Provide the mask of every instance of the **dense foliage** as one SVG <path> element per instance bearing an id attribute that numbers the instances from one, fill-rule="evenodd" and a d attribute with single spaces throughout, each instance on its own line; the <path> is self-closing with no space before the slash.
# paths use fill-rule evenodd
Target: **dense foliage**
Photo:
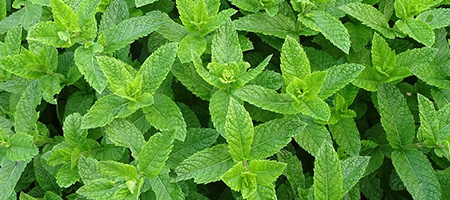
<path id="1" fill-rule="evenodd" d="M 195 200 L 218 199 L 284 200 L 393 199 L 437 200 L 450 199 L 450 50 L 447 38 L 450 15 L 450 0 L 145 0 L 0 0 L 0 200 L 66 199 L 121 200 Z"/>

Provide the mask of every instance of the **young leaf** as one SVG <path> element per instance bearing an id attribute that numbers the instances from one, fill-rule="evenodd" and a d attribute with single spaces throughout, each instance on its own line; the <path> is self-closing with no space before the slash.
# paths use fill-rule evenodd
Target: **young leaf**
<path id="1" fill-rule="evenodd" d="M 328 121 L 331 115 L 331 111 L 327 103 L 319 98 L 309 100 L 309 99 L 302 100 L 299 104 L 295 105 L 297 110 L 303 114 L 319 120 Z"/>
<path id="2" fill-rule="evenodd" d="M 87 183 L 83 186 L 77 190 L 77 193 L 83 196 L 90 198 L 99 200 L 103 200 L 112 199 L 116 190 L 118 189 L 114 184 L 114 182 L 112 181 L 107 180 L 103 179 L 99 179 L 94 181 Z"/>
<path id="3" fill-rule="evenodd" d="M 227 20 L 216 32 L 214 35 L 211 46 L 212 56 L 210 61 L 225 64 L 235 62 L 237 63 L 242 61 L 242 52 L 237 34 L 233 24 L 232 24 L 231 20 Z"/>
<path id="4" fill-rule="evenodd" d="M 280 67 L 284 81 L 284 85 L 289 85 L 292 81 L 294 77 L 302 78 L 311 73 L 309 60 L 305 52 L 302 47 L 297 40 L 289 36 L 287 36 L 281 50 Z"/>
<path id="5" fill-rule="evenodd" d="M 256 174 L 256 183 L 263 186 L 270 187 L 274 187 L 274 183 L 276 180 L 282 173 L 286 167 L 286 164 L 284 163 L 274 161 L 266 160 L 254 160 L 252 161 L 251 161 L 248 167 L 249 171 Z"/>
<path id="6" fill-rule="evenodd" d="M 250 152 L 254 134 L 254 129 L 253 125 L 252 120 L 249 114 L 241 104 L 232 98 L 229 103 L 228 110 L 225 123 L 225 137 L 227 141 L 231 157 L 237 162 L 242 161 L 249 159 Z"/>
<path id="7" fill-rule="evenodd" d="M 121 163 L 112 161 L 102 161 L 98 162 L 99 169 L 102 173 L 112 177 L 123 177 L 127 180 L 133 180 L 138 178 L 138 175 L 135 167 L 131 165 Z"/>
<path id="8" fill-rule="evenodd" d="M 202 37 L 195 34 L 189 34 L 181 40 L 179 45 L 178 56 L 179 60 L 183 63 L 186 63 L 193 60 L 194 59 L 199 57 L 205 52 L 207 45 L 207 40 Z"/>
<path id="9" fill-rule="evenodd" d="M 102 47 L 98 45 L 94 45 L 90 48 L 80 47 L 75 50 L 74 59 L 75 57 L 75 63 L 79 70 L 86 80 L 98 93 L 102 93 L 105 88 L 106 88 L 107 84 L 107 80 L 105 76 L 101 70 L 96 58 L 95 59 L 95 54 L 101 51 Z"/>
<path id="10" fill-rule="evenodd" d="M 194 177 L 194 182 L 201 184 L 206 183 L 214 182 L 220 180 L 220 177 L 231 168 L 234 164 L 229 152 L 226 144 L 220 144 L 196 153 L 183 161 L 179 165 L 175 170 L 177 174 L 177 181 L 186 180 Z"/>
<path id="11" fill-rule="evenodd" d="M 299 15 L 301 22 L 306 26 L 312 29 L 321 33 L 334 45 L 344 52 L 348 54 L 350 49 L 350 37 L 347 30 L 343 24 L 337 19 L 331 15 L 327 13 L 320 11 L 316 10 L 312 11 L 305 15 Z"/>
<path id="12" fill-rule="evenodd" d="M 237 191 L 242 193 L 243 198 L 246 199 L 248 198 L 256 192 L 257 183 L 256 181 L 256 177 L 257 175 L 253 173 L 248 171 L 242 162 L 239 162 L 236 164 L 221 177 L 222 181 L 229 187 L 233 190 Z"/>
<path id="13" fill-rule="evenodd" d="M 434 29 L 437 29 L 449 26 L 450 24 L 450 9 L 446 8 L 437 8 L 420 13 L 417 17 L 417 19 L 422 21 L 426 23 L 431 27 Z"/>
<path id="14" fill-rule="evenodd" d="M 127 86 L 134 78 L 133 74 L 128 70 L 131 67 L 117 59 L 107 56 L 97 56 L 96 58 L 100 67 L 100 68 L 108 81 L 111 90 L 116 94 L 122 97 L 126 97 L 128 96 L 126 92 L 127 90 Z"/>
<path id="15" fill-rule="evenodd" d="M 341 167 L 341 163 L 336 152 L 331 144 L 324 142 L 321 146 L 315 161 L 314 162 L 314 199 L 320 199 L 327 200 L 336 199 L 336 200 L 340 199 L 344 196 L 343 189 L 343 180 Z"/>
<path id="16" fill-rule="evenodd" d="M 392 85 L 388 84 L 382 84 L 378 89 L 377 95 L 378 105 L 378 110 L 381 116 L 381 122 L 384 129 L 386 131 L 387 139 L 390 145 L 394 148 L 400 148 L 404 146 L 408 145 L 412 143 L 415 135 L 415 131 L 414 120 L 408 107 L 405 97 L 401 93 L 399 89 Z"/>
<path id="17" fill-rule="evenodd" d="M 327 70 L 327 75 L 325 81 L 322 86 L 318 95 L 321 99 L 325 99 L 327 98 L 339 90 L 343 88 L 352 81 L 363 71 L 364 67 L 363 65 L 355 64 L 344 64 L 340 65 L 334 66 L 328 69 Z"/>
<path id="18" fill-rule="evenodd" d="M 396 150 L 391 154 L 393 164 L 397 173 L 408 191 L 414 199 L 441 199 L 440 185 L 437 178 L 434 170 L 431 164 L 423 153 L 415 149 L 410 150 Z"/>
<path id="19" fill-rule="evenodd" d="M 156 133 L 142 146 L 142 150 L 139 154 L 139 159 L 138 165 L 140 173 L 149 178 L 155 178 L 160 172 L 164 168 L 165 163 L 168 158 L 173 146 L 173 138 L 171 134 L 167 133 Z"/>

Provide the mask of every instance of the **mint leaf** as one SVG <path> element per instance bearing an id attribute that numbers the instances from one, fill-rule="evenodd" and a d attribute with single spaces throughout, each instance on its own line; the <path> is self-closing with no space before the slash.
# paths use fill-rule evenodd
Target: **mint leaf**
<path id="1" fill-rule="evenodd" d="M 29 85 L 21 95 L 18 101 L 17 106 L 15 110 L 14 117 L 15 118 L 14 122 L 15 132 L 21 132 L 26 133 L 34 128 L 38 119 L 39 115 L 36 111 L 36 107 L 40 104 L 41 100 L 41 91 L 38 82 L 34 81 Z"/>
<path id="2" fill-rule="evenodd" d="M 305 15 L 299 15 L 299 18 L 304 25 L 312 29 L 321 33 L 334 45 L 344 52 L 348 54 L 350 49 L 350 37 L 347 30 L 343 24 L 337 19 L 331 15 L 327 13 L 320 11 L 314 10 L 316 11 L 312 11 Z"/>
<path id="3" fill-rule="evenodd" d="M 139 161 L 138 165 L 140 172 L 144 175 L 149 178 L 154 178 L 157 176 L 164 166 L 166 161 L 168 158 L 173 146 L 173 140 L 172 136 L 168 133 L 156 133 L 142 146 L 142 150 L 139 154 Z"/>
<path id="4" fill-rule="evenodd" d="M 390 145 L 394 148 L 400 148 L 404 146 L 408 145 L 412 143 L 415 135 L 415 129 L 413 117 L 407 105 L 405 97 L 401 93 L 399 89 L 389 84 L 383 84 L 379 87 L 377 95 L 378 105 L 378 110 L 381 116 L 381 122 L 384 129 L 386 131 L 387 139 Z"/>
<path id="5" fill-rule="evenodd" d="M 424 44 L 425 46 L 429 47 L 433 45 L 435 41 L 435 35 L 431 27 L 427 24 L 426 23 L 416 19 L 406 19 L 404 20 L 398 20 L 395 25 L 396 26 L 403 32 L 412 38 L 420 43 Z"/>
<path id="6" fill-rule="evenodd" d="M 241 88 L 237 90 L 234 94 L 241 99 L 247 102 L 263 109 L 271 111 L 282 114 L 294 114 L 298 112 L 292 104 L 295 100 L 286 94 L 280 94 L 275 91 L 267 89 L 261 86 L 253 85 L 249 85 Z"/>
<path id="7" fill-rule="evenodd" d="M 343 180 L 340 160 L 338 158 L 337 154 L 331 144 L 324 142 L 321 146 L 314 163 L 314 199 L 340 199 L 344 196 L 343 189 Z"/>
<path id="8" fill-rule="evenodd" d="M 124 119 L 116 119 L 109 124 L 105 128 L 105 132 L 108 137 L 108 139 L 112 141 L 115 145 L 125 147 L 130 149 L 134 158 L 137 158 L 140 152 L 145 141 L 143 136 L 141 132 L 137 129 L 135 125 Z"/>
<path id="9" fill-rule="evenodd" d="M 227 141 L 231 157 L 236 161 L 244 161 L 248 159 L 250 154 L 254 133 L 254 128 L 249 113 L 245 110 L 244 106 L 232 98 L 229 102 L 228 111 L 226 116 L 225 127 L 225 137 Z"/>
<path id="10" fill-rule="evenodd" d="M 272 17 L 262 11 L 261 13 L 251 14 L 234 21 L 233 22 L 237 30 L 241 30 L 258 33 L 261 33 L 265 35 L 273 36 L 284 39 L 288 35 L 297 35 L 295 29 L 295 22 L 290 18 L 283 15 L 276 15 Z"/>

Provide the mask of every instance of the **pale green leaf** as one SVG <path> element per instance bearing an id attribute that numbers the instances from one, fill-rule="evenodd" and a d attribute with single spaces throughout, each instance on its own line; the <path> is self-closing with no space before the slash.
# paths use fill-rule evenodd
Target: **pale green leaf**
<path id="1" fill-rule="evenodd" d="M 99 32 L 102 32 L 106 30 L 115 26 L 125 19 L 129 17 L 129 12 L 128 5 L 122 0 L 113 0 L 108 6 L 105 10 L 102 16 L 99 27 Z"/>
<path id="2" fill-rule="evenodd" d="M 213 37 L 211 47 L 212 54 L 211 61 L 219 63 L 224 64 L 235 62 L 237 63 L 242 61 L 242 52 L 239 41 L 237 33 L 233 24 L 229 18 L 221 27 L 219 27 Z"/>
<path id="3" fill-rule="evenodd" d="M 292 81 L 294 77 L 302 78 L 311 73 L 309 60 L 303 48 L 296 39 L 292 38 L 291 36 L 287 36 L 281 50 L 281 54 L 280 61 L 281 62 L 280 67 L 284 81 L 284 85 L 289 85 Z"/>
<path id="4" fill-rule="evenodd" d="M 179 45 L 178 56 L 179 60 L 183 63 L 186 63 L 193 60 L 195 58 L 199 57 L 205 52 L 207 45 L 207 41 L 203 37 L 199 36 L 196 34 L 189 34 L 181 40 Z"/>
<path id="5" fill-rule="evenodd" d="M 78 189 L 76 192 L 77 193 L 88 198 L 99 200 L 105 200 L 112 199 L 116 190 L 118 189 L 114 184 L 114 182 L 109 180 L 101 179 L 99 179 L 94 181 L 87 183 Z"/>
<path id="6" fill-rule="evenodd" d="M 328 131 L 324 125 L 322 125 L 315 123 L 312 119 L 305 116 L 299 116 L 298 114 L 297 118 L 308 125 L 304 128 L 298 135 L 294 136 L 295 141 L 304 149 L 309 153 L 314 156 L 317 156 L 319 151 L 322 144 L 322 143 L 326 142 L 330 143 L 332 142 L 331 137 Z"/>
<path id="7" fill-rule="evenodd" d="M 83 117 L 82 122 L 82 129 L 90 129 L 104 126 L 111 122 L 116 117 L 127 107 L 128 101 L 124 99 L 114 95 L 107 95 L 97 100 L 94 104 Z"/>
<path id="8" fill-rule="evenodd" d="M 128 70 L 129 66 L 125 63 L 115 58 L 107 56 L 97 56 L 96 58 L 99 66 L 101 70 L 105 76 L 109 84 L 111 91 L 118 95 L 123 97 L 127 97 L 126 89 L 128 84 L 133 81 L 134 77 L 132 73 Z"/>
<path id="9" fill-rule="evenodd" d="M 33 141 L 33 137 L 31 135 L 24 133 L 14 133 L 10 138 L 10 143 L 6 154 L 9 159 L 13 161 L 28 160 L 32 159 L 33 157 L 39 153 L 38 148 L 34 145 Z"/>
<path id="10" fill-rule="evenodd" d="M 422 21 L 426 23 L 431 27 L 434 29 L 437 29 L 446 27 L 450 25 L 450 9 L 446 8 L 436 8 L 438 9 L 434 9 L 423 12 L 417 16 L 417 19 Z"/>
<path id="11" fill-rule="evenodd" d="M 427 24 L 426 23 L 419 20 L 417 19 L 410 18 L 402 20 L 398 20 L 395 25 L 396 26 L 403 32 L 412 38 L 420 43 L 424 44 L 425 46 L 430 47 L 434 44 L 435 40 L 435 35 L 433 29 Z"/>
<path id="12" fill-rule="evenodd" d="M 252 120 L 249 114 L 242 105 L 234 99 L 232 97 L 229 102 L 228 108 L 228 112 L 226 116 L 225 127 L 225 137 L 227 141 L 231 157 L 236 161 L 243 161 L 248 159 L 249 157 L 254 134 L 254 129 L 253 125 Z"/>
<path id="13" fill-rule="evenodd" d="M 71 186 L 75 183 L 80 179 L 80 177 L 76 168 L 72 169 L 70 165 L 71 164 L 63 164 L 58 170 L 55 177 L 57 183 L 60 187 L 67 188 Z"/>
<path id="14" fill-rule="evenodd" d="M 157 1 L 155 0 L 135 0 L 135 3 L 136 7 L 141 7 L 146 5 L 151 4 Z"/>
<path id="15" fill-rule="evenodd" d="M 422 64 L 424 65 L 420 65 L 414 66 L 410 69 L 412 73 L 420 79 L 429 84 L 435 86 L 439 87 L 443 89 L 450 89 L 450 81 L 446 76 L 441 73 L 441 69 L 439 66 L 432 64 L 433 65 L 428 65 Z"/>
<path id="16" fill-rule="evenodd" d="M 21 177 L 22 173 L 27 165 L 28 164 L 24 161 L 11 161 L 7 159 L 3 159 L 1 164 L 0 173 L 0 183 L 2 183 L 0 186 L 0 199 L 8 199 L 9 196 L 14 192 L 15 192 L 14 189 L 17 183 Z"/>
<path id="17" fill-rule="evenodd" d="M 420 121 L 419 134 L 429 141 L 435 143 L 439 140 L 439 123 L 438 114 L 435 109 L 433 103 L 424 96 L 420 94 L 418 94 L 418 98 L 419 112 Z"/>
<path id="18" fill-rule="evenodd" d="M 158 176 L 153 179 L 150 179 L 150 184 L 152 189 L 155 193 L 156 199 L 161 200 L 183 200 L 184 198 L 184 194 L 181 188 L 177 182 L 172 182 L 171 178 L 168 173 L 168 170 L 163 170 Z"/>
<path id="19" fill-rule="evenodd" d="M 102 91 L 106 88 L 107 84 L 107 80 L 105 76 L 101 70 L 99 65 L 95 56 L 97 52 L 102 50 L 94 47 L 88 49 L 84 47 L 80 47 L 75 50 L 74 59 L 75 57 L 75 63 L 79 70 L 86 80 L 98 93 L 102 93 Z"/>
<path id="20" fill-rule="evenodd" d="M 222 90 L 219 90 L 213 94 L 210 100 L 209 106 L 209 110 L 211 115 L 211 119 L 217 131 L 223 136 L 225 135 L 225 124 L 226 118 L 228 111 L 229 102 L 231 97 L 228 93 Z"/>
<path id="21" fill-rule="evenodd" d="M 61 30 L 75 31 L 79 30 L 78 19 L 77 15 L 75 13 L 70 6 L 66 4 L 63 0 L 51 0 L 51 2 L 50 7 L 51 5 L 54 20 L 58 28 Z"/>
<path id="22" fill-rule="evenodd" d="M 138 178 L 138 176 L 137 171 L 135 167 L 131 165 L 113 161 L 101 161 L 99 162 L 98 163 L 99 169 L 103 174 L 116 178 L 120 177 L 124 177 L 127 180 L 133 180 Z"/>
<path id="23" fill-rule="evenodd" d="M 295 105 L 296 109 L 303 114 L 312 117 L 312 118 L 324 121 L 328 121 L 331 115 L 331 111 L 327 103 L 319 98 L 315 98 L 315 99 L 308 100 L 310 99 L 305 99 Z"/>
<path id="24" fill-rule="evenodd" d="M 258 185 L 260 185 L 268 187 L 273 187 L 274 185 L 273 184 L 282 173 L 286 167 L 286 164 L 280 162 L 268 160 L 254 160 L 252 161 L 251 161 L 248 167 L 249 171 L 256 174 L 256 181 Z"/>

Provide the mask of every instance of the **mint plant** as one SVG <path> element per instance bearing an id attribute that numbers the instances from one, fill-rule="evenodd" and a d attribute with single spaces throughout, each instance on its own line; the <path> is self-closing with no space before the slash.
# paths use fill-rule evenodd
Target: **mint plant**
<path id="1" fill-rule="evenodd" d="M 442 200 L 450 198 L 450 50 L 447 38 L 450 24 L 450 0 L 438 0 L 163 0 L 0 0 L 0 200 L 18 199 L 23 200 L 57 199 L 82 200 L 135 200 L 139 199 L 174 200 L 240 199 L 259 200 L 322 200 L 391 199 Z"/>

